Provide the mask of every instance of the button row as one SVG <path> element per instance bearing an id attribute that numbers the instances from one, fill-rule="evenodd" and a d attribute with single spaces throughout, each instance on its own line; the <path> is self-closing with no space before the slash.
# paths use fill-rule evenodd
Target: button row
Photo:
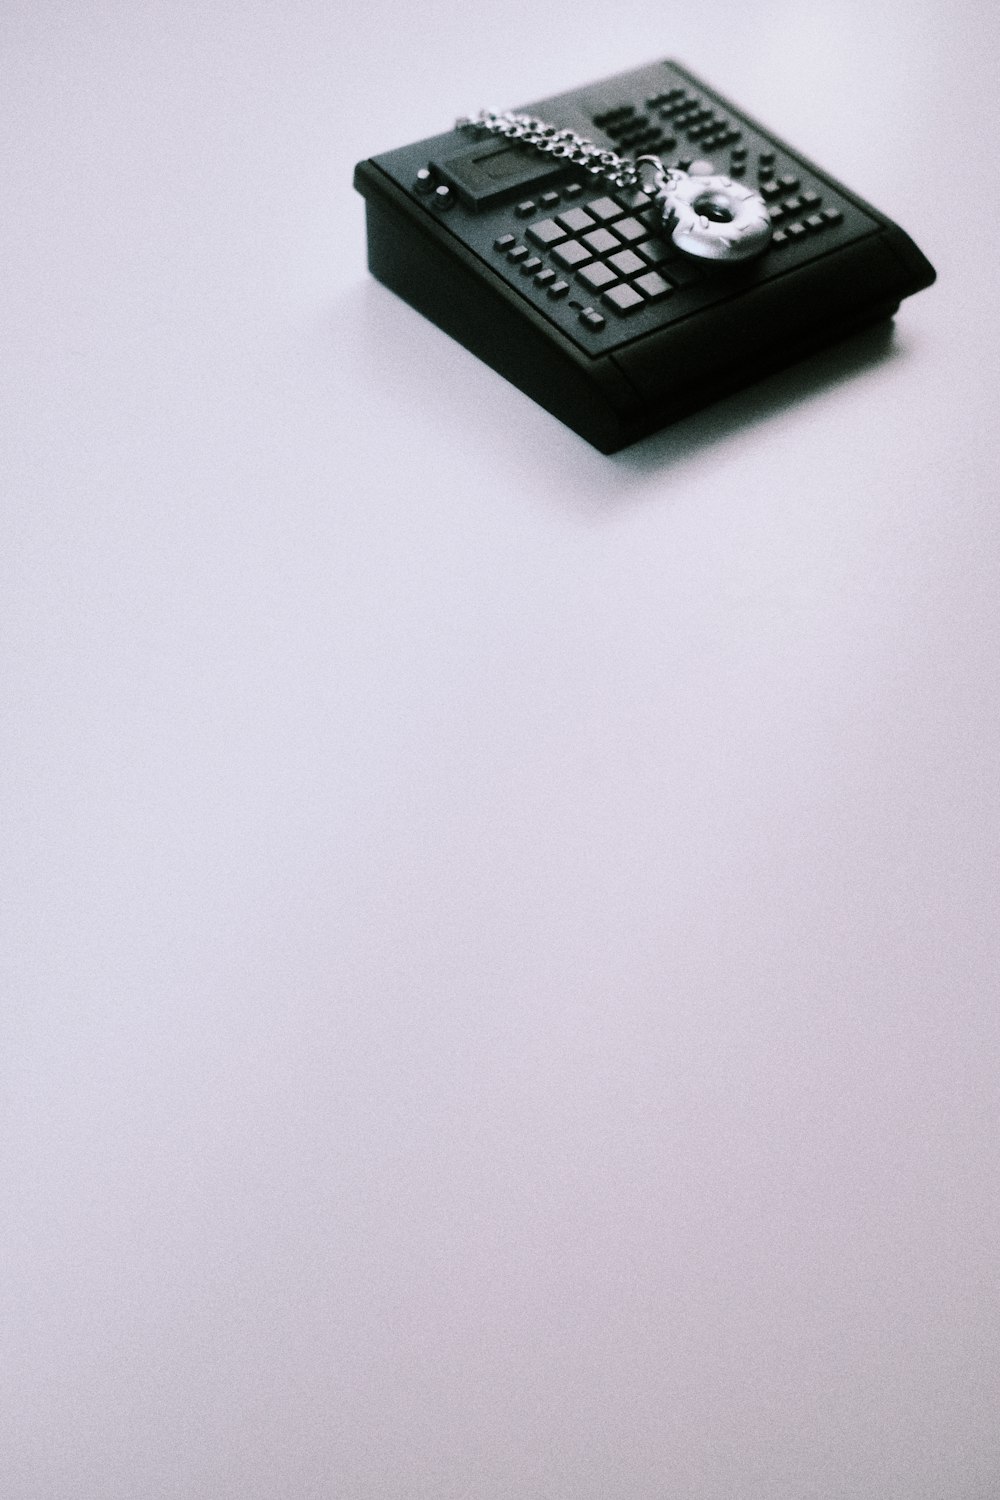
<path id="1" fill-rule="evenodd" d="M 621 250 L 604 261 L 589 261 L 585 251 L 583 259 L 556 256 L 569 268 L 583 267 L 579 271 L 579 278 L 596 289 L 609 284 L 620 277 L 628 277 L 646 269 L 646 262 L 632 250 Z M 568 246 L 564 249 L 569 250 L 573 246 Z"/>
<path id="2" fill-rule="evenodd" d="M 663 297 L 672 289 L 669 284 L 661 285 L 662 277 L 651 281 L 651 267 L 660 266 L 670 256 L 670 248 L 661 240 L 651 239 L 644 242 L 635 249 L 619 249 L 605 260 L 597 260 L 580 240 L 570 240 L 552 250 L 553 260 L 558 260 L 564 270 L 573 270 L 579 280 L 593 291 L 601 291 L 624 278 L 634 278 L 647 297 Z M 512 234 L 501 234 L 494 244 L 523 275 L 533 276 L 539 285 L 547 285 L 557 273 L 541 269 L 541 258 L 532 254 L 528 245 L 518 245 Z"/>
<path id="3" fill-rule="evenodd" d="M 594 124 L 601 128 L 621 122 L 636 114 L 636 107 L 631 104 L 623 104 L 592 116 Z"/>
<path id="4" fill-rule="evenodd" d="M 782 229 L 776 230 L 772 237 L 772 245 L 779 249 L 789 244 L 798 242 L 808 235 L 842 223 L 844 216 L 841 210 L 834 208 L 828 208 L 809 216 L 803 221 L 796 221 Z"/>
<path id="5" fill-rule="evenodd" d="M 568 266 L 577 266 L 593 258 L 593 254 L 608 254 L 612 249 L 622 253 L 622 245 L 632 245 L 647 238 L 649 230 L 637 220 L 630 218 L 619 221 L 614 227 L 614 232 L 605 229 L 592 231 L 581 239 L 562 240 L 554 245 L 550 241 L 553 257 Z"/>
<path id="6" fill-rule="evenodd" d="M 656 272 L 650 272 L 632 284 L 619 284 L 603 293 L 602 302 L 620 315 L 629 315 L 651 302 L 655 303 L 670 294 L 673 289 L 667 281 Z M 597 332 L 605 327 L 606 318 L 593 307 L 585 307 L 579 311 L 579 321 L 591 331 Z"/>
<path id="7" fill-rule="evenodd" d="M 672 294 L 674 288 L 659 272 L 650 271 L 630 283 L 622 283 L 609 289 L 603 293 L 602 300 L 618 312 L 625 314 L 635 311 L 647 302 L 657 302 Z"/>
<path id="8" fill-rule="evenodd" d="M 687 132 L 689 140 L 697 142 L 707 147 L 713 147 L 736 143 L 741 139 L 741 133 L 727 123 L 696 126 Z"/>
<path id="9" fill-rule="evenodd" d="M 600 291 L 607 305 L 620 314 L 627 314 L 648 302 L 655 303 L 670 295 L 675 288 L 655 267 L 667 259 L 670 253 L 668 246 L 659 240 L 647 239 L 634 249 L 620 248 L 605 260 L 595 260 L 589 249 L 577 240 L 569 240 L 556 246 L 552 253 L 565 268 L 574 270 L 579 281 L 593 291 Z M 496 239 L 495 245 L 524 275 L 533 277 L 536 285 L 547 289 L 549 297 L 560 298 L 566 295 L 569 284 L 550 268 L 543 267 L 541 258 L 532 253 L 529 246 L 517 243 L 514 234 L 503 234 Z M 608 233 L 604 230 L 594 230 L 589 238 Z M 591 319 L 582 319 L 591 328 L 599 326 Z M 609 235 L 611 244 L 620 244 Z"/>
<path id="10" fill-rule="evenodd" d="M 569 283 L 562 279 L 557 272 L 543 265 L 541 258 L 532 254 L 530 248 L 523 244 L 518 244 L 512 234 L 504 234 L 495 240 L 495 248 L 506 255 L 507 261 L 518 266 L 523 274 L 532 276 L 537 285 L 547 289 L 550 296 L 557 298 L 565 295 L 569 289 Z"/>
<path id="11" fill-rule="evenodd" d="M 603 128 L 614 137 L 621 137 L 633 131 L 637 132 L 647 127 L 650 123 L 648 115 L 636 112 L 633 107 L 627 115 L 606 120 Z"/>
<path id="12" fill-rule="evenodd" d="M 620 138 L 618 143 L 620 148 L 635 155 L 654 153 L 662 155 L 673 151 L 677 145 L 676 137 L 665 132 L 662 126 L 652 125 L 640 133 Z"/>
<path id="13" fill-rule="evenodd" d="M 645 100 L 645 108 L 650 111 L 662 109 L 666 107 L 680 108 L 688 104 L 700 107 L 701 101 L 694 94 L 689 95 L 683 88 L 649 95 Z M 638 115 L 640 111 L 636 105 L 623 103 L 615 107 L 593 115 L 594 124 L 603 128 L 609 125 L 616 125 Z"/>
<path id="14" fill-rule="evenodd" d="M 660 120 L 669 121 L 674 129 L 686 132 L 690 140 L 701 142 L 706 145 L 722 145 L 742 141 L 742 132 L 727 116 L 702 103 L 699 99 L 686 94 L 673 100 L 669 96 L 653 96 L 666 101 L 659 106 Z"/>
<path id="15" fill-rule="evenodd" d="M 570 182 L 560 186 L 558 190 L 554 189 L 544 192 L 536 199 L 526 199 L 516 205 L 514 211 L 517 216 L 523 218 L 532 217 L 538 210 L 539 206 L 546 208 L 554 207 L 562 200 L 571 200 L 580 196 L 584 190 L 583 184 L 576 182 Z"/>
<path id="16" fill-rule="evenodd" d="M 670 115 L 676 120 L 688 119 L 693 122 L 697 119 L 706 120 L 712 117 L 713 113 L 712 109 L 704 104 L 698 96 L 686 93 L 674 99 L 665 101 L 663 105 L 659 106 L 661 115 Z"/>
<path id="17" fill-rule="evenodd" d="M 784 194 L 794 193 L 800 186 L 799 179 L 793 174 L 789 173 L 778 178 L 768 177 L 763 178 L 759 185 L 759 190 L 766 200 L 771 201 L 780 197 Z"/>
<path id="18" fill-rule="evenodd" d="M 821 204 L 821 194 L 814 190 L 809 190 L 799 195 L 794 196 L 780 203 L 773 203 L 768 210 L 773 223 L 778 222 L 783 218 L 789 215 L 798 215 L 805 209 L 815 209 Z"/>
<path id="19" fill-rule="evenodd" d="M 613 226 L 611 232 L 619 242 L 631 243 L 646 236 L 647 229 L 638 218 L 626 213 L 620 202 L 605 197 L 589 202 L 585 208 L 574 208 L 566 211 L 552 219 L 543 219 L 530 226 L 526 231 L 527 237 L 539 246 L 550 247 L 562 242 L 570 233 L 584 235 L 602 228 L 607 236 L 607 225 Z M 650 204 L 650 200 L 644 193 L 630 195 L 637 208 Z M 601 245 L 610 245 L 606 238 L 592 248 L 600 250 Z"/>
<path id="20" fill-rule="evenodd" d="M 577 239 L 566 240 L 552 247 L 552 256 L 566 269 L 577 270 L 582 267 L 604 262 L 595 261 L 595 255 L 603 255 L 621 276 L 630 276 L 650 265 L 660 264 L 669 254 L 669 248 L 663 241 L 653 237 L 627 248 L 606 231 L 600 230 L 586 236 L 590 246 Z M 537 261 L 528 245 L 517 243 L 514 234 L 503 234 L 494 241 L 496 250 L 505 254 L 512 263 L 534 268 L 532 262 Z M 648 231 L 641 228 L 641 233 L 644 237 Z"/>

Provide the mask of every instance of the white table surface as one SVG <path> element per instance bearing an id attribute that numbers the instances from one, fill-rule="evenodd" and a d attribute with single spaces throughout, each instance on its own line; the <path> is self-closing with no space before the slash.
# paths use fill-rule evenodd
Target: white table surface
<path id="1" fill-rule="evenodd" d="M 998 149 L 995 9 L 933 0 L 748 4 L 398 6 L 306 0 L 7 0 L 0 24 L 2 635 L 2 1011 L 0 1493 L 8 1500 L 988 1500 L 1000 1495 L 1000 1051 L 998 935 Z M 891 339 L 857 339 L 612 459 L 602 457 L 367 277 L 355 160 L 444 129 L 456 113 L 543 96 L 661 56 L 677 56 L 904 225 L 939 270 L 938 286 L 904 304 Z"/>

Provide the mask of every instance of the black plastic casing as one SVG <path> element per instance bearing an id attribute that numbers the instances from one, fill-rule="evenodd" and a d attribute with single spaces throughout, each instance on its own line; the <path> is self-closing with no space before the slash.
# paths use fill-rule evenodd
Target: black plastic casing
<path id="1" fill-rule="evenodd" d="M 611 453 L 741 387 L 895 313 L 901 299 L 932 284 L 936 272 L 904 231 L 675 62 L 651 65 L 527 107 L 527 111 L 607 145 L 615 144 L 593 122 L 618 101 L 640 100 L 654 85 L 686 85 L 726 115 L 758 152 L 766 147 L 776 153 L 778 164 L 807 181 L 844 212 L 844 225 L 789 248 L 770 248 L 759 260 L 740 267 L 694 267 L 698 285 L 683 288 L 662 308 L 630 321 L 608 311 L 606 329 L 592 336 L 579 326 L 580 301 L 602 307 L 592 291 L 554 309 L 493 248 L 497 228 L 524 229 L 512 217 L 512 198 L 532 195 L 517 183 L 485 206 L 447 164 L 468 148 L 468 134 L 457 131 L 358 163 L 353 183 L 366 200 L 369 266 L 373 275 L 601 451 Z M 414 188 L 415 170 L 424 163 L 458 192 L 445 212 Z M 559 179 L 559 171 L 535 152 L 535 171 Z M 562 180 L 580 179 L 579 172 L 566 168 Z"/>

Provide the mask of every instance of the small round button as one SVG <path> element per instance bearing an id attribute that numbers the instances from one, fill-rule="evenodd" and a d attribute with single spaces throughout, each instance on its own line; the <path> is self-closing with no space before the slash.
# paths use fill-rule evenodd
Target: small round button
<path id="1" fill-rule="evenodd" d="M 415 189 L 418 193 L 425 194 L 430 193 L 433 187 L 433 177 L 431 172 L 427 167 L 419 169 L 416 175 L 414 185 Z"/>
<path id="2" fill-rule="evenodd" d="M 453 204 L 454 199 L 450 188 L 443 184 L 434 189 L 433 201 L 438 208 L 443 209 L 450 208 Z"/>

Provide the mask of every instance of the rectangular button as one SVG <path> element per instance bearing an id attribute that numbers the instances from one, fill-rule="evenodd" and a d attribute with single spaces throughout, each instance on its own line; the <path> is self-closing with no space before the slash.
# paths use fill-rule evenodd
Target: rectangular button
<path id="1" fill-rule="evenodd" d="M 583 236 L 584 243 L 593 251 L 598 254 L 605 254 L 620 249 L 621 242 L 606 228 L 598 228 L 588 233 Z"/>
<path id="2" fill-rule="evenodd" d="M 610 257 L 610 263 L 622 276 L 630 276 L 647 269 L 646 263 L 631 250 L 626 249 L 619 252 L 615 255 Z"/>
<path id="3" fill-rule="evenodd" d="M 603 300 L 621 313 L 630 313 L 643 305 L 644 300 L 641 294 L 636 291 L 630 286 L 623 284 L 612 288 L 603 294 Z"/>
<path id="4" fill-rule="evenodd" d="M 587 204 L 587 209 L 596 219 L 603 223 L 622 217 L 623 209 L 609 197 L 606 196 Z"/>
<path id="5" fill-rule="evenodd" d="M 563 266 L 574 268 L 592 259 L 591 251 L 577 240 L 570 240 L 564 244 L 556 246 L 553 251 L 553 257 L 559 261 Z"/>
<path id="6" fill-rule="evenodd" d="M 617 221 L 614 227 L 614 231 L 619 238 L 629 243 L 647 237 L 648 229 L 637 219 L 631 217 Z"/>
<path id="7" fill-rule="evenodd" d="M 608 266 L 601 262 L 597 261 L 583 267 L 578 273 L 578 279 L 593 289 L 598 290 L 611 285 L 619 279 L 615 272 Z"/>
<path id="8" fill-rule="evenodd" d="M 647 207 L 651 201 L 648 195 L 639 188 L 620 191 L 617 196 L 619 200 L 625 208 L 634 211 Z"/>
<path id="9" fill-rule="evenodd" d="M 544 247 L 557 243 L 566 237 L 566 231 L 562 228 L 551 218 L 537 222 L 526 229 L 526 235 L 537 245 Z"/>
<path id="10" fill-rule="evenodd" d="M 636 279 L 634 284 L 650 301 L 657 301 L 671 294 L 673 290 L 672 286 L 656 271 L 650 271 Z"/>
<path id="11" fill-rule="evenodd" d="M 583 208 L 574 208 L 564 212 L 558 216 L 558 223 L 573 233 L 580 233 L 595 227 L 595 220 Z"/>

